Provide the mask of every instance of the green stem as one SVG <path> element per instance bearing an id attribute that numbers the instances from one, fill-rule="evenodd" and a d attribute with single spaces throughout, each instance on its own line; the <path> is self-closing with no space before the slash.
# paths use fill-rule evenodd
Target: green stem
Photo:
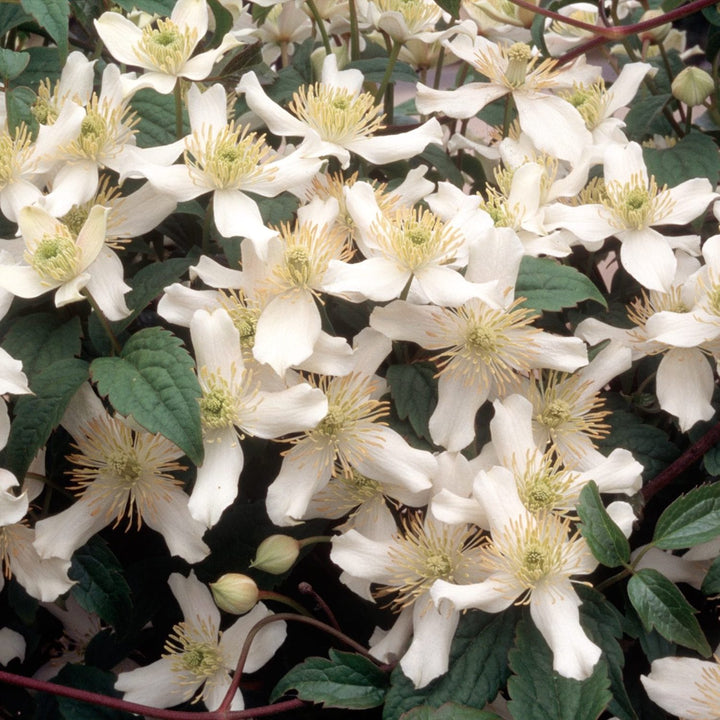
<path id="1" fill-rule="evenodd" d="M 381 83 L 375 96 L 375 103 L 378 104 L 382 101 L 391 78 L 402 45 L 398 40 L 393 40 L 392 48 L 388 60 L 388 64 Z"/>
<path id="2" fill-rule="evenodd" d="M 332 538 L 331 536 L 312 536 L 298 540 L 298 543 L 301 549 L 309 545 L 321 543 L 327 543 L 331 542 Z"/>
<path id="3" fill-rule="evenodd" d="M 88 300 L 92 308 L 96 314 L 102 326 L 112 345 L 115 354 L 120 354 L 122 349 L 121 345 L 114 334 L 107 318 L 102 311 L 94 298 L 88 289 L 84 288 L 81 292 Z"/>
<path id="4" fill-rule="evenodd" d="M 688 105 L 686 109 L 685 126 L 685 134 L 687 135 L 691 133 L 692 127 L 692 122 L 693 108 Z"/>
<path id="5" fill-rule="evenodd" d="M 258 596 L 259 600 L 267 600 L 277 602 L 285 605 L 300 614 L 307 617 L 312 617 L 312 614 L 308 610 L 298 603 L 290 598 L 284 595 L 270 591 L 264 591 L 260 590 Z"/>
<path id="6" fill-rule="evenodd" d="M 511 121 L 514 102 L 512 93 L 508 93 L 506 96 L 504 113 L 503 120 L 502 136 L 504 138 L 508 137 Z"/>
<path id="7" fill-rule="evenodd" d="M 183 116 L 183 104 L 181 80 L 179 77 L 176 82 L 174 90 L 175 108 L 175 129 L 176 137 L 179 141 L 184 135 Z"/>
<path id="8" fill-rule="evenodd" d="M 445 54 L 445 50 L 444 46 L 442 46 L 439 53 L 435 73 L 433 85 L 433 89 L 439 89 L 441 76 L 444 63 Z"/>
<path id="9" fill-rule="evenodd" d="M 360 56 L 360 51 L 359 32 L 356 3 L 355 0 L 349 0 L 348 6 L 349 8 L 350 32 L 350 57 L 352 61 L 358 60 Z"/>
<path id="10" fill-rule="evenodd" d="M 307 0 L 307 5 L 310 10 L 316 25 L 320 33 L 326 53 L 330 55 L 332 52 L 330 41 L 322 18 L 313 0 Z"/>
<path id="11" fill-rule="evenodd" d="M 407 282 L 400 295 L 399 299 L 404 301 L 407 300 L 408 295 L 414 278 L 414 274 L 411 274 Z"/>
<path id="12" fill-rule="evenodd" d="M 203 221 L 201 244 L 202 253 L 206 255 L 209 254 L 210 246 L 210 225 L 213 214 L 213 195 L 211 195 L 205 213 Z"/>

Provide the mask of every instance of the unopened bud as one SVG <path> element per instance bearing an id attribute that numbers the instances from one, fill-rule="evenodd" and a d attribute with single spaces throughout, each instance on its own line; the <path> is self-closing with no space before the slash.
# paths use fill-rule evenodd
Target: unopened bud
<path id="1" fill-rule="evenodd" d="M 688 106 L 693 107 L 702 104 L 710 95 L 714 89 L 714 83 L 713 79 L 706 71 L 694 66 L 688 66 L 677 75 L 671 84 L 671 88 L 673 96 Z"/>
<path id="2" fill-rule="evenodd" d="M 641 42 L 658 43 L 662 42 L 668 34 L 672 27 L 671 23 L 666 23 L 650 29 L 644 30 L 637 34 Z M 641 17 L 639 22 L 643 22 L 651 20 L 664 15 L 664 10 L 656 9 L 647 10 Z"/>
<path id="3" fill-rule="evenodd" d="M 230 613 L 239 615 L 247 613 L 257 604 L 259 596 L 259 590 L 255 582 L 248 576 L 237 573 L 223 574 L 215 583 L 210 583 L 210 587 L 215 603 L 220 609 Z"/>
<path id="4" fill-rule="evenodd" d="M 279 575 L 290 569 L 297 559 L 301 545 L 296 539 L 286 535 L 276 534 L 265 539 L 258 547 L 255 559 L 251 562 L 251 567 L 258 569 L 271 574 Z"/>

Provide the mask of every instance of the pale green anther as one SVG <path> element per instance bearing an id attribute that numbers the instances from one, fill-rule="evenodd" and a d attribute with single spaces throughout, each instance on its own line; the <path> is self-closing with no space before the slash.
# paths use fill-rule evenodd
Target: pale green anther
<path id="1" fill-rule="evenodd" d="M 136 484 L 142 475 L 142 465 L 134 454 L 125 452 L 120 452 L 112 455 L 108 458 L 107 463 L 108 467 L 123 484 L 130 487 Z"/>
<path id="2" fill-rule="evenodd" d="M 505 73 L 505 78 L 508 84 L 514 88 L 521 87 L 525 82 L 528 64 L 532 58 L 532 53 L 530 48 L 526 43 L 516 42 L 507 50 L 508 64 Z"/>
<path id="3" fill-rule="evenodd" d="M 216 386 L 204 394 L 200 401 L 201 420 L 204 427 L 210 429 L 218 429 L 227 427 L 233 424 L 236 416 L 235 400 L 227 388 Z"/>
<path id="4" fill-rule="evenodd" d="M 192 52 L 196 43 L 197 35 L 197 30 L 188 30 L 184 32 L 171 20 L 158 20 L 156 29 L 149 26 L 143 29 L 143 34 L 136 51 L 142 58 L 162 72 L 172 75 L 177 74 Z"/>
<path id="5" fill-rule="evenodd" d="M 497 335 L 492 329 L 478 325 L 474 325 L 468 332 L 465 339 L 466 345 L 472 349 L 477 351 L 490 352 L 497 350 L 498 345 L 497 340 Z"/>
<path id="6" fill-rule="evenodd" d="M 425 227 L 419 226 L 410 229 L 405 232 L 406 239 L 414 245 L 418 246 L 426 244 L 431 239 L 431 231 Z"/>
<path id="7" fill-rule="evenodd" d="M 447 553 L 439 552 L 427 554 L 425 561 L 425 565 L 426 577 L 431 578 L 435 578 L 448 580 L 452 578 L 454 569 L 454 563 L 452 558 Z"/>
<path id="8" fill-rule="evenodd" d="M 77 275 L 80 251 L 72 237 L 63 235 L 45 235 L 32 252 L 26 252 L 25 259 L 44 281 L 53 283 L 60 282 L 66 282 Z"/>
<path id="9" fill-rule="evenodd" d="M 558 399 L 550 402 L 536 418 L 540 423 L 551 429 L 556 429 L 568 421 L 572 416 L 569 405 L 566 401 Z"/>
<path id="10" fill-rule="evenodd" d="M 292 283 L 298 286 L 305 286 L 310 279 L 310 275 L 312 267 L 308 250 L 306 248 L 297 246 L 288 248 L 285 253 L 285 262 L 289 277 Z"/>
<path id="11" fill-rule="evenodd" d="M 364 475 L 353 469 L 351 473 L 347 474 L 342 474 L 340 478 L 350 489 L 354 497 L 361 501 L 367 499 L 374 497 L 382 493 L 382 487 L 379 482 Z"/>
<path id="12" fill-rule="evenodd" d="M 556 500 L 556 494 L 551 485 L 545 477 L 535 478 L 530 488 L 526 490 L 524 503 L 528 510 L 532 512 L 537 512 L 543 510 L 549 510 L 553 508 Z"/>
<path id="13" fill-rule="evenodd" d="M 188 647 L 182 657 L 184 666 L 192 673 L 198 677 L 209 677 L 222 667 L 222 663 L 220 659 L 216 648 L 208 643 L 198 643 Z"/>
<path id="14" fill-rule="evenodd" d="M 82 121 L 79 134 L 75 142 L 77 147 L 81 154 L 89 158 L 95 158 L 106 144 L 108 137 L 108 128 L 106 119 L 99 113 L 95 111 L 88 111 L 85 117 Z"/>
<path id="15" fill-rule="evenodd" d="M 31 107 L 31 112 L 38 122 L 39 124 L 52 125 L 57 120 L 58 114 L 56 109 L 52 103 L 47 99 L 38 96 L 38 97 Z"/>
<path id="16" fill-rule="evenodd" d="M 89 210 L 87 206 L 73 206 L 61 219 L 61 221 L 68 229 L 73 236 L 77 237 L 79 233 L 86 221 L 89 213 Z"/>
<path id="17" fill-rule="evenodd" d="M 5 187 L 14 177 L 16 171 L 15 154 L 15 144 L 10 136 L 5 133 L 0 138 L 0 187 Z"/>
<path id="18" fill-rule="evenodd" d="M 343 428 L 346 421 L 345 415 L 339 407 L 334 406 L 330 406 L 326 415 L 316 428 L 315 432 L 328 437 L 335 438 Z"/>
<path id="19" fill-rule="evenodd" d="M 239 332 L 241 345 L 246 348 L 253 348 L 257 326 L 257 317 L 253 314 L 248 312 L 241 318 L 235 321 L 235 326 Z"/>

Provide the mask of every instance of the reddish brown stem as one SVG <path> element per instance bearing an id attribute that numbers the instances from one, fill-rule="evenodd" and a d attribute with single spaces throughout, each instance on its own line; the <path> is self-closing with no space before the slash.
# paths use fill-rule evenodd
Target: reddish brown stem
<path id="1" fill-rule="evenodd" d="M 301 593 L 311 595 L 316 602 L 325 614 L 329 622 L 335 629 L 340 630 L 340 626 L 334 614 L 328 605 L 324 600 L 313 588 L 308 582 L 301 582 L 298 586 L 298 588 Z"/>
<path id="2" fill-rule="evenodd" d="M 675 461 L 662 471 L 645 486 L 640 491 L 646 503 L 658 492 L 668 485 L 680 474 L 698 460 L 716 444 L 720 441 L 720 421 L 692 445 Z"/>

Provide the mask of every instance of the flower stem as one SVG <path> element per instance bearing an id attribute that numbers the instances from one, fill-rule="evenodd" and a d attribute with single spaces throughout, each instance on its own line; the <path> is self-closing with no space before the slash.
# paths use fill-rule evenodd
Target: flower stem
<path id="1" fill-rule="evenodd" d="M 505 106 L 503 120 L 502 137 L 507 139 L 509 131 L 511 122 L 512 112 L 514 102 L 512 93 L 507 93 L 505 100 Z"/>
<path id="2" fill-rule="evenodd" d="M 183 119 L 183 105 L 182 94 L 181 79 L 178 78 L 174 88 L 175 110 L 175 129 L 176 139 L 180 139 L 184 136 Z"/>
<path id="3" fill-rule="evenodd" d="M 354 61 L 359 59 L 360 54 L 359 31 L 357 13 L 357 9 L 355 0 L 349 0 L 348 6 L 349 8 L 350 34 L 350 59 Z"/>
<path id="4" fill-rule="evenodd" d="M 341 630 L 336 618 L 329 606 L 325 601 L 313 588 L 308 582 L 301 582 L 298 587 L 298 588 L 301 593 L 311 595 L 313 598 L 323 611 L 327 617 L 331 625 L 338 630 Z"/>
<path id="5" fill-rule="evenodd" d="M 322 39 L 325 50 L 328 56 L 332 53 L 332 49 L 328 35 L 322 18 L 313 0 L 307 0 L 307 6 L 309 8 Z"/>
<path id="6" fill-rule="evenodd" d="M 113 331 L 107 318 L 102 311 L 94 298 L 88 289 L 84 288 L 81 292 L 88 300 L 92 308 L 96 314 L 103 328 L 111 343 L 114 353 L 120 355 L 122 348 Z"/>
<path id="7" fill-rule="evenodd" d="M 390 81 L 402 44 L 398 40 L 393 40 L 392 48 L 389 55 L 387 67 L 381 83 L 375 96 L 375 103 L 379 104 L 383 98 Z"/>
<path id="8" fill-rule="evenodd" d="M 291 608 L 300 614 L 307 617 L 312 617 L 312 614 L 308 610 L 298 603 L 290 598 L 284 595 L 270 591 L 266 591 L 260 590 L 258 596 L 258 600 L 267 600 L 277 602 L 285 605 Z"/>

